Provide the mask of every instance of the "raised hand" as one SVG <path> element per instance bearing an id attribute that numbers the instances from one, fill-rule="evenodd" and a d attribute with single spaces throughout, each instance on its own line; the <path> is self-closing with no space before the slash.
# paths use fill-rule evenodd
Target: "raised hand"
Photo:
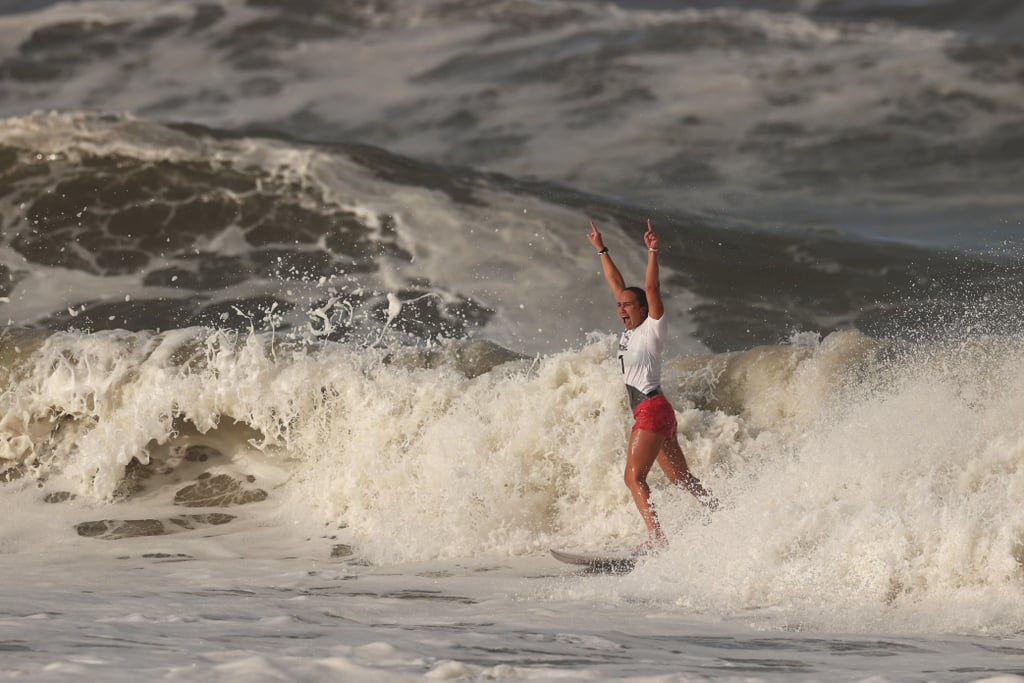
<path id="1" fill-rule="evenodd" d="M 591 244 L 599 251 L 604 249 L 603 239 L 600 233 L 597 229 L 593 221 L 590 221 L 589 225 L 590 225 L 591 231 L 587 236 Z"/>
<path id="2" fill-rule="evenodd" d="M 644 235 L 644 241 L 649 250 L 657 251 L 659 242 L 659 237 L 654 231 L 650 219 L 647 219 L 647 229 Z"/>

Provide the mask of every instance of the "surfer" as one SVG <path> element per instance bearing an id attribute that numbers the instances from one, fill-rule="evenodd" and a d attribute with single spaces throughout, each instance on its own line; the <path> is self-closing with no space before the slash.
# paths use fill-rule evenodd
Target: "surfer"
<path id="1" fill-rule="evenodd" d="M 634 549 L 634 555 L 655 552 L 667 543 L 650 498 L 650 489 L 646 480 L 651 467 L 657 461 L 671 483 L 685 487 L 703 504 L 713 511 L 719 503 L 690 471 L 677 437 L 675 411 L 661 390 L 661 355 L 667 331 L 660 285 L 658 258 L 659 238 L 648 219 L 644 240 L 648 253 L 644 287 L 627 287 L 594 223 L 590 222 L 589 242 L 598 250 L 605 278 L 616 299 L 618 314 L 625 327 L 620 340 L 618 356 L 635 421 L 629 439 L 624 479 L 649 532 L 649 539 Z"/>

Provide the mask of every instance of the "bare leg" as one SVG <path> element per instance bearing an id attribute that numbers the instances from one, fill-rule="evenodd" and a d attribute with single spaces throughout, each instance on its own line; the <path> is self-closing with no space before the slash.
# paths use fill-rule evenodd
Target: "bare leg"
<path id="1" fill-rule="evenodd" d="M 705 488 L 697 477 L 690 472 L 683 452 L 677 437 L 673 437 L 665 441 L 657 457 L 658 463 L 671 483 L 683 486 L 703 504 L 711 510 L 716 510 L 719 505 L 718 500 Z"/>
<path id="2" fill-rule="evenodd" d="M 658 455 L 665 441 L 664 437 L 656 433 L 637 429 L 630 434 L 624 480 L 647 527 L 651 541 L 659 544 L 664 542 L 664 536 L 650 500 L 650 490 L 646 478 Z"/>

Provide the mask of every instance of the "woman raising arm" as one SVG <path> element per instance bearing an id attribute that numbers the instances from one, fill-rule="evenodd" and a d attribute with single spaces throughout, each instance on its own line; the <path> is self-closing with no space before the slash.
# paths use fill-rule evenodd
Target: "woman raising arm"
<path id="1" fill-rule="evenodd" d="M 637 555 L 653 552 L 665 544 L 666 540 L 651 502 L 647 476 L 656 461 L 671 483 L 685 487 L 703 504 L 713 510 L 719 505 L 712 495 L 690 471 L 677 437 L 675 411 L 661 390 L 661 358 L 667 332 L 660 286 L 658 259 L 659 239 L 648 218 L 644 240 L 648 253 L 644 287 L 627 287 L 594 223 L 590 222 L 589 242 L 598 250 L 605 278 L 615 298 L 618 314 L 625 328 L 620 339 L 618 356 L 635 421 L 629 439 L 624 480 L 648 529 L 649 539 L 634 550 Z"/>

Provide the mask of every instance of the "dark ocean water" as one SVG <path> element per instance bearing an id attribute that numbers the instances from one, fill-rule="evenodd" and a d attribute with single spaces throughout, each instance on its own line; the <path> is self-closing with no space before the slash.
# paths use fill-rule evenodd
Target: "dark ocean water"
<path id="1" fill-rule="evenodd" d="M 586 260 L 549 261 L 552 251 L 586 253 L 580 231 L 590 216 L 633 241 L 650 215 L 666 241 L 667 283 L 693 327 L 687 335 L 712 350 L 729 350 L 852 325 L 872 335 L 899 334 L 970 316 L 987 329 L 1014 327 L 1019 310 L 1024 140 L 1024 49 L 1011 28 L 1022 20 L 1016 4 L 999 2 L 583 3 L 438 2 L 296 3 L 242 0 L 216 3 L 6 2 L 0 35 L 0 114 L 8 116 L 0 142 L 1 272 L 10 323 L 57 329 L 163 329 L 193 325 L 305 325 L 311 311 L 342 306 L 352 319 L 329 332 L 338 339 L 359 320 L 387 322 L 391 295 L 408 304 L 397 327 L 421 339 L 460 337 L 478 331 L 518 350 L 550 350 L 606 324 L 599 311 L 600 284 Z M 516 319 L 536 296 L 543 289 L 553 314 Z M 549 273 L 552 267 L 575 272 L 572 289 Z M 463 243 L 475 256 L 438 248 L 444 243 Z M 483 236 L 492 227 L 514 241 Z"/>

